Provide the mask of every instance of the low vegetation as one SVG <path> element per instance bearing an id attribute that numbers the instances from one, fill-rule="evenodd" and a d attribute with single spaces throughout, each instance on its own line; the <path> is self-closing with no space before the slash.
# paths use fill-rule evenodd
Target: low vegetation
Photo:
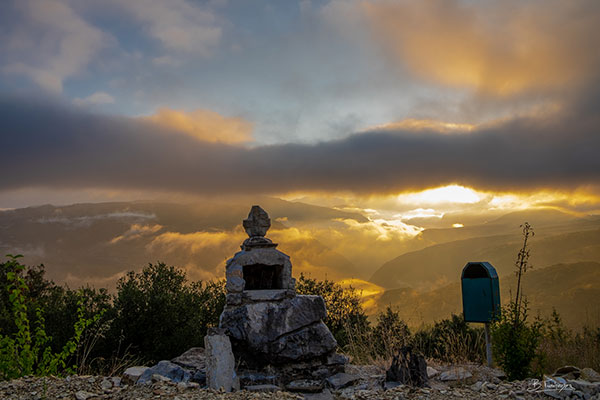
<path id="1" fill-rule="evenodd" d="M 193 346 L 202 346 L 207 329 L 217 325 L 225 300 L 224 282 L 189 282 L 184 271 L 163 263 L 149 264 L 138 273 L 130 272 L 119 281 L 115 294 L 109 294 L 105 289 L 83 288 L 76 291 L 56 284 L 44 278 L 44 266 L 24 267 L 16 257 L 10 257 L 0 265 L 0 379 L 7 379 L 28 374 L 45 375 L 80 373 L 116 374 L 126 366 L 172 358 Z M 400 317 L 398 312 L 389 307 L 372 320 L 368 319 L 360 303 L 360 293 L 354 289 L 346 289 L 332 281 L 315 279 L 301 275 L 297 282 L 297 293 L 322 295 L 327 305 L 328 315 L 326 322 L 336 338 L 341 350 L 351 357 L 355 363 L 386 363 L 403 346 L 409 345 L 421 352 L 428 358 L 450 363 L 471 362 L 483 363 L 485 355 L 485 342 L 482 328 L 465 323 L 462 316 L 456 315 L 412 331 Z M 580 332 L 573 332 L 565 328 L 557 312 L 546 321 L 538 318 L 534 322 L 536 340 L 527 343 L 536 353 L 524 375 L 534 375 L 567 364 L 600 369 L 600 327 L 586 328 Z M 503 337 L 499 327 L 494 337 L 494 346 L 501 349 L 511 341 Z M 505 313 L 506 321 L 511 321 L 511 313 Z"/>

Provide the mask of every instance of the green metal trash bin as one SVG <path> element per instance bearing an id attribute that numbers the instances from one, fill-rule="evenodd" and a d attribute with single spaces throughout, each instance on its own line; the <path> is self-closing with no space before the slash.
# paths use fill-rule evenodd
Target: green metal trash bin
<path id="1" fill-rule="evenodd" d="M 489 262 L 469 262 L 463 269 L 461 278 L 462 288 L 463 311 L 465 322 L 481 322 L 486 323 L 500 318 L 501 309 L 499 285 L 498 275 L 494 267 Z"/>

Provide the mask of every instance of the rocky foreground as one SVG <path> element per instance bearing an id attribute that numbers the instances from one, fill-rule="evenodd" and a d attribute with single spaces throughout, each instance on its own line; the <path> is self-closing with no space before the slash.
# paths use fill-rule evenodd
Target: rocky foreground
<path id="1" fill-rule="evenodd" d="M 175 400 L 208 399 L 310 399 L 315 400 L 338 399 L 382 399 L 386 400 L 417 399 L 472 399 L 477 398 L 500 399 L 600 399 L 600 376 L 592 370 L 583 371 L 568 369 L 564 372 L 563 377 L 557 376 L 545 381 L 530 380 L 510 382 L 503 381 L 498 371 L 477 365 L 445 366 L 438 365 L 429 369 L 429 387 L 417 388 L 385 381 L 385 371 L 375 366 L 359 366 L 349 365 L 346 372 L 330 382 L 329 387 L 320 389 L 318 393 L 283 391 L 276 387 L 268 385 L 259 385 L 229 394 L 204 388 L 193 382 L 175 382 L 167 378 L 154 375 L 151 381 L 144 384 L 127 384 L 119 377 L 85 376 L 73 376 L 65 378 L 47 377 L 43 378 L 27 377 L 0 383 L 0 399 L 31 400 L 58 399 L 92 400 L 99 399 L 171 399 Z"/>

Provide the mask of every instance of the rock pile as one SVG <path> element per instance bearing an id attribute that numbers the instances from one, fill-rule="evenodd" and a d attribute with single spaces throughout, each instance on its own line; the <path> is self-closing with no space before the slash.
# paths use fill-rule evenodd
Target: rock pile
<path id="1" fill-rule="evenodd" d="M 261 385 L 279 385 L 284 386 L 296 381 L 295 385 L 302 381 L 317 381 L 322 386 L 325 379 L 342 371 L 347 359 L 335 353 L 337 342 L 323 321 L 327 316 L 325 304 L 322 297 L 297 295 L 289 256 L 275 249 L 277 245 L 265 236 L 270 226 L 268 214 L 258 206 L 253 206 L 243 225 L 249 237 L 241 246 L 241 251 L 235 254 L 226 264 L 226 306 L 220 318 L 219 326 L 230 337 L 236 361 L 240 363 L 238 374 L 242 387 Z"/>

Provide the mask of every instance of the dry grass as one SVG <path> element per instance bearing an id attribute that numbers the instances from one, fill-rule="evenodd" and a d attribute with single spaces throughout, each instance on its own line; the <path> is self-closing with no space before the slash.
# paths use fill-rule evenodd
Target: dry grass
<path id="1" fill-rule="evenodd" d="M 540 345 L 540 349 L 542 357 L 538 363 L 544 373 L 551 373 L 560 367 L 567 365 L 574 365 L 580 368 L 584 368 L 588 367 L 600 372 L 600 324 L 594 327 L 585 327 L 579 332 L 566 331 L 564 335 L 559 337 L 548 335 L 543 338 Z"/>

